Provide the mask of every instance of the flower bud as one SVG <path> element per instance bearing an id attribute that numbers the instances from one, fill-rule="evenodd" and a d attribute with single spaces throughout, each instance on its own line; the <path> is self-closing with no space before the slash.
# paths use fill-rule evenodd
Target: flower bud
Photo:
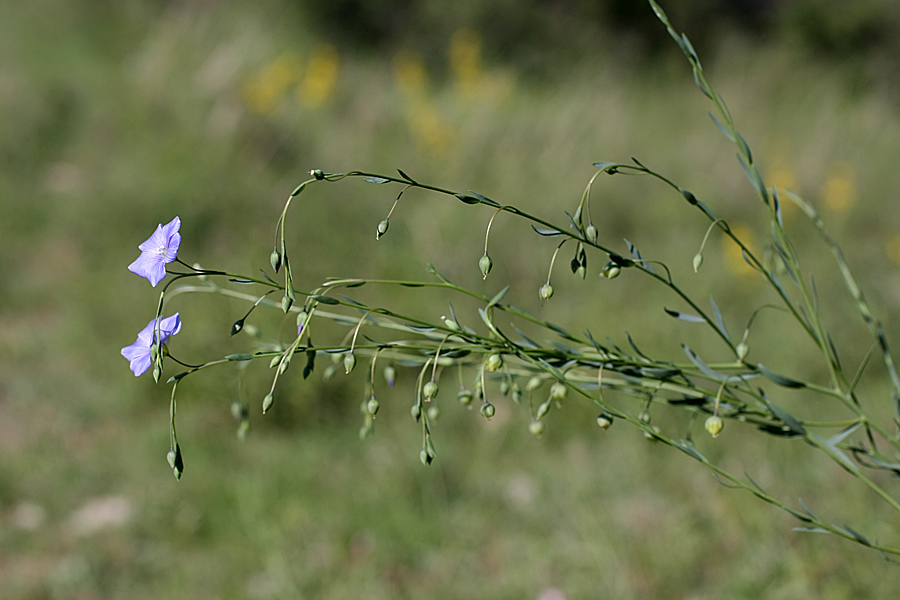
<path id="1" fill-rule="evenodd" d="M 235 322 L 232 327 L 231 332 L 232 336 L 238 333 L 243 329 L 244 323 L 244 319 L 242 318 Z"/>
<path id="2" fill-rule="evenodd" d="M 554 290 L 550 283 L 546 283 L 540 287 L 539 294 L 540 298 L 545 301 L 550 299 L 553 295 Z"/>
<path id="3" fill-rule="evenodd" d="M 432 462 L 433 458 L 424 447 L 420 453 L 420 460 L 424 466 L 428 466 Z"/>
<path id="4" fill-rule="evenodd" d="M 600 275 L 608 279 L 612 279 L 618 276 L 621 270 L 621 269 L 615 262 L 609 261 L 604 267 Z"/>
<path id="5" fill-rule="evenodd" d="M 705 423 L 705 428 L 708 433 L 714 438 L 718 437 L 724 427 L 724 422 L 722 418 L 715 415 L 711 415 L 713 416 L 708 417 Z"/>
<path id="6" fill-rule="evenodd" d="M 479 267 L 485 279 L 492 268 L 492 261 L 490 257 L 486 254 L 484 254 L 479 261 Z"/>
<path id="7" fill-rule="evenodd" d="M 460 331 L 459 325 L 452 319 L 445 317 L 447 316 L 442 316 L 442 321 L 447 328 L 453 331 Z"/>
<path id="8" fill-rule="evenodd" d="M 162 363 L 157 361 L 154 366 L 153 371 L 153 377 L 155 382 L 158 383 L 162 373 Z"/>
<path id="9" fill-rule="evenodd" d="M 458 393 L 457 398 L 460 404 L 464 406 L 470 406 L 473 400 L 473 396 L 472 392 L 466 389 L 460 389 Z"/>
<path id="10" fill-rule="evenodd" d="M 298 314 L 296 320 L 296 324 L 298 328 L 298 335 L 301 333 L 304 326 L 308 317 L 308 314 L 306 310 L 301 310 Z"/>
<path id="11" fill-rule="evenodd" d="M 438 385 L 435 381 L 432 380 L 424 384 L 422 391 L 426 401 L 430 401 L 437 395 L 439 390 Z"/>
<path id="12" fill-rule="evenodd" d="M 376 236 L 376 240 L 383 236 L 387 231 L 389 227 L 389 220 L 386 218 L 380 222 L 377 227 Z"/>
<path id="13" fill-rule="evenodd" d="M 703 262 L 703 256 L 701 252 L 698 252 L 693 258 L 693 269 L 696 274 Z"/>
<path id="14" fill-rule="evenodd" d="M 279 366 L 279 374 L 283 374 L 287 369 L 289 366 L 291 358 L 290 355 L 284 357 L 284 360 L 282 360 Z"/>
<path id="15" fill-rule="evenodd" d="M 277 356 L 273 356 L 270 362 L 269 368 L 273 368 L 277 366 L 280 362 L 282 357 L 282 355 L 275 355 Z"/>
<path id="16" fill-rule="evenodd" d="M 414 420 L 417 422 L 420 420 L 421 414 L 421 406 L 417 403 L 411 407 L 411 414 Z"/>
<path id="17" fill-rule="evenodd" d="M 276 249 L 271 253 L 270 258 L 270 263 L 276 274 L 278 272 L 282 264 L 282 256 L 280 252 Z"/>
<path id="18" fill-rule="evenodd" d="M 592 243 L 596 243 L 598 239 L 598 231 L 596 227 L 591 222 L 585 230 L 586 238 Z"/>
<path id="19" fill-rule="evenodd" d="M 318 169 L 314 169 L 309 173 L 317 180 L 322 180 L 326 177 L 322 170 Z"/>
<path id="20" fill-rule="evenodd" d="M 549 412 L 550 406 L 550 400 L 548 400 L 541 404 L 538 408 L 535 418 L 539 420 L 545 416 Z"/>
<path id="21" fill-rule="evenodd" d="M 743 341 L 738 344 L 736 348 L 737 355 L 739 360 L 743 361 L 747 355 L 749 351 L 748 345 Z"/>
<path id="22" fill-rule="evenodd" d="M 430 421 L 435 421 L 439 418 L 440 414 L 440 410 L 436 405 L 432 405 L 427 411 L 427 416 Z"/>
<path id="23" fill-rule="evenodd" d="M 501 355 L 496 353 L 489 355 L 485 362 L 485 369 L 489 372 L 495 372 L 501 367 L 503 363 L 503 359 Z"/>
<path id="24" fill-rule="evenodd" d="M 541 437 L 544 431 L 544 425 L 542 421 L 538 420 L 533 420 L 529 425 L 529 431 L 535 436 L 539 438 Z"/>
<path id="25" fill-rule="evenodd" d="M 580 278 L 585 279 L 586 277 L 586 269 L 584 265 L 580 265 L 576 270 L 576 276 L 577 274 Z"/>
<path id="26" fill-rule="evenodd" d="M 368 401 L 366 407 L 368 413 L 372 415 L 376 415 L 379 409 L 379 402 L 373 395 Z"/>
<path id="27" fill-rule="evenodd" d="M 285 294 L 282 300 L 282 308 L 284 313 L 287 313 L 290 309 L 293 303 L 293 300 L 289 294 Z"/>
<path id="28" fill-rule="evenodd" d="M 262 411 L 264 415 L 272 406 L 274 402 L 274 396 L 271 392 L 264 397 L 262 407 Z"/>
<path id="29" fill-rule="evenodd" d="M 343 365 L 347 374 L 349 374 L 354 368 L 356 364 L 356 360 L 355 355 L 351 352 L 349 352 L 344 355 L 343 361 Z"/>
<path id="30" fill-rule="evenodd" d="M 543 379 L 537 376 L 532 376 L 526 384 L 525 389 L 530 392 L 536 389 L 542 385 Z"/>
<path id="31" fill-rule="evenodd" d="M 244 408 L 240 401 L 233 401 L 230 408 L 232 415 L 234 419 L 239 421 L 243 419 L 244 415 Z"/>
<path id="32" fill-rule="evenodd" d="M 491 403 L 486 403 L 482 405 L 481 412 L 482 416 L 488 420 L 492 418 L 495 414 L 495 408 Z"/>
<path id="33" fill-rule="evenodd" d="M 598 415 L 596 420 L 598 425 L 601 429 L 606 430 L 612 425 L 612 416 L 605 412 Z"/>
<path id="34" fill-rule="evenodd" d="M 507 396 L 509 394 L 510 388 L 510 384 L 508 379 L 503 379 L 500 384 L 500 391 L 503 396 Z"/>
<path id="35" fill-rule="evenodd" d="M 558 403 L 563 400 L 564 400 L 568 393 L 568 389 L 564 383 L 557 381 L 551 386 L 550 393 L 550 399 L 554 400 Z"/>
<path id="36" fill-rule="evenodd" d="M 395 382 L 396 374 L 396 370 L 394 366 L 389 364 L 389 365 L 385 367 L 383 372 L 384 378 L 389 388 L 393 388 Z"/>

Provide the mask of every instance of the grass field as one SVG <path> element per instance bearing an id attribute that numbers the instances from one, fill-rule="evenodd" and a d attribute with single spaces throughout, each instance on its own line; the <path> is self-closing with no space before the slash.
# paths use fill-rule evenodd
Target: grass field
<path id="1" fill-rule="evenodd" d="M 465 191 L 469 188 L 560 222 L 577 204 L 595 161 L 637 158 L 684 186 L 763 245 L 764 217 L 728 143 L 716 130 L 677 50 L 653 65 L 586 59 L 545 78 L 525 77 L 509 65 L 480 60 L 478 33 L 462 31 L 447 40 L 445 56 L 361 56 L 318 36 L 312 22 L 298 36 L 275 1 L 255 5 L 111 3 L 105 7 L 49 1 L 0 6 L 0 240 L 0 522 L 0 596 L 25 599 L 160 598 L 889 598 L 900 583 L 900 569 L 838 538 L 791 532 L 797 522 L 750 497 L 724 488 L 699 466 L 622 426 L 598 430 L 593 407 L 574 402 L 553 416 L 542 441 L 527 433 L 528 414 L 503 401 L 490 424 L 455 404 L 448 388 L 435 436 L 439 457 L 429 469 L 419 464 L 419 433 L 408 417 L 415 374 L 402 373 L 396 390 L 383 396 L 375 435 L 363 443 L 357 437 L 362 376 L 287 381 L 276 411 L 252 417 L 253 433 L 239 442 L 228 406 L 241 393 L 256 407 L 267 389 L 269 374 L 225 368 L 188 380 L 179 390 L 179 435 L 188 465 L 181 483 L 167 469 L 169 388 L 131 375 L 119 352 L 152 317 L 158 294 L 125 269 L 153 228 L 179 214 L 183 222 L 181 258 L 248 274 L 268 263 L 272 233 L 285 196 L 312 168 L 392 172 L 398 167 L 424 181 Z M 900 214 L 890 208 L 900 193 L 898 104 L 876 87 L 853 86 L 853 72 L 812 61 L 784 48 L 760 46 L 734 39 L 705 61 L 771 183 L 798 190 L 821 209 L 896 346 L 900 348 Z M 510 301 L 560 324 L 622 341 L 629 330 L 645 351 L 675 356 L 686 338 L 699 350 L 713 347 L 661 311 L 674 300 L 634 276 L 608 281 L 595 277 L 604 257 L 593 257 L 587 282 L 556 270 L 554 299 L 542 307 L 537 295 L 553 251 L 519 222 L 497 219 L 491 241 L 495 269 L 484 283 L 477 268 L 490 211 L 417 193 L 406 195 L 392 217 L 390 234 L 376 243 L 374 229 L 390 208 L 394 192 L 357 181 L 313 188 L 288 220 L 300 287 L 308 289 L 330 275 L 426 278 L 425 261 L 459 283 L 488 294 L 511 282 Z M 763 286 L 714 238 L 701 276 L 691 274 L 691 260 L 707 227 L 675 194 L 646 179 L 608 178 L 594 185 L 593 216 L 602 238 L 623 249 L 627 237 L 647 256 L 664 256 L 700 298 L 714 292 L 729 324 L 740 329 L 755 306 L 768 301 Z M 823 513 L 886 541 L 898 538 L 894 519 L 840 469 L 801 446 L 735 427 L 718 439 L 697 439 L 704 451 L 790 501 L 799 496 Z M 858 360 L 868 347 L 835 268 L 798 211 L 785 215 L 817 283 L 842 350 Z M 171 345 L 188 362 L 241 350 L 227 330 L 245 307 L 235 301 L 190 296 L 178 303 L 186 329 Z M 752 349 L 815 378 L 814 347 L 784 335 L 775 319 L 763 325 Z M 446 298 L 416 290 L 390 298 L 363 287 L 370 302 L 390 302 L 434 319 L 446 310 Z M 273 313 L 259 321 L 268 335 L 286 335 L 294 320 Z M 884 377 L 875 366 L 864 393 L 886 398 Z"/>

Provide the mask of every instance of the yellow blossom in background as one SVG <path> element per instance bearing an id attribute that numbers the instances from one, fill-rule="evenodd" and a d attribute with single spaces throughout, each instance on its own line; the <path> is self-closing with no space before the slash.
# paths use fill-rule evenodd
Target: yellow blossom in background
<path id="1" fill-rule="evenodd" d="M 314 49 L 309 59 L 305 75 L 297 88 L 297 97 L 304 106 L 311 109 L 318 108 L 325 104 L 332 95 L 336 86 L 339 68 L 339 59 L 337 50 L 334 46 L 327 44 L 321 44 Z"/>
<path id="2" fill-rule="evenodd" d="M 743 256 L 742 249 L 729 236 L 721 236 L 725 266 L 733 273 L 740 276 L 750 275 L 756 273 L 756 270 L 747 263 Z M 740 223 L 734 223 L 729 226 L 734 235 L 744 243 L 755 255 L 755 247 L 754 235 L 751 229 L 745 225 Z"/>
<path id="3" fill-rule="evenodd" d="M 479 93 L 479 88 L 483 78 L 481 55 L 481 40 L 477 33 L 468 29 L 460 29 L 453 34 L 450 41 L 450 51 L 449 62 L 455 85 L 460 94 L 469 99 L 476 97 Z"/>
<path id="4" fill-rule="evenodd" d="M 301 59 L 296 55 L 289 52 L 280 56 L 265 66 L 250 78 L 242 87 L 242 97 L 245 105 L 249 111 L 265 116 L 270 116 L 275 112 L 285 92 L 299 77 L 302 67 Z"/>
<path id="5" fill-rule="evenodd" d="M 450 148 L 455 138 L 454 130 L 433 104 L 426 101 L 415 103 L 410 109 L 408 113 L 409 126 L 417 145 L 422 149 L 437 155 L 442 155 Z"/>
<path id="6" fill-rule="evenodd" d="M 900 232 L 892 236 L 888 241 L 885 247 L 885 252 L 890 261 L 900 267 Z"/>
<path id="7" fill-rule="evenodd" d="M 819 191 L 822 202 L 827 209 L 834 212 L 843 213 L 850 209 L 857 202 L 856 181 L 856 171 L 851 163 L 844 161 L 837 161 L 830 164 L 827 176 Z"/>
<path id="8" fill-rule="evenodd" d="M 397 85 L 404 94 L 413 97 L 419 97 L 424 94 L 427 84 L 428 76 L 420 54 L 411 50 L 402 50 L 395 55 L 392 62 L 395 80 Z"/>

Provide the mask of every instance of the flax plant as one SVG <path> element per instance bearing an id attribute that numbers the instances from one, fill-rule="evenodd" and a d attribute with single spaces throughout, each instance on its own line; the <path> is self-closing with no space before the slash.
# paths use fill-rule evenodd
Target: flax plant
<path id="1" fill-rule="evenodd" d="M 724 485 L 742 490 L 797 517 L 800 531 L 830 533 L 878 551 L 887 561 L 900 554 L 900 540 L 889 544 L 818 515 L 801 500 L 795 505 L 756 484 L 747 474 L 733 474 L 701 453 L 687 432 L 659 418 L 658 408 L 665 405 L 700 417 L 710 436 L 722 440 L 737 422 L 768 436 L 804 442 L 831 460 L 900 515 L 896 481 L 900 476 L 900 383 L 880 321 L 874 317 L 840 250 L 813 207 L 794 193 L 766 185 L 752 153 L 721 96 L 713 89 L 687 36 L 677 32 L 657 2 L 650 0 L 652 9 L 688 60 L 697 86 L 712 105 L 710 115 L 716 127 L 735 146 L 738 160 L 768 220 L 770 257 L 757 256 L 735 228 L 685 188 L 638 160 L 594 162 L 595 171 L 574 209 L 559 220 L 531 213 L 473 191 L 452 190 L 422 182 L 399 170 L 397 175 L 354 171 L 333 174 L 317 169 L 291 192 L 276 223 L 270 271 L 250 276 L 192 266 L 177 256 L 189 244 L 174 244 L 157 235 L 141 245 L 144 259 L 132 270 L 158 284 L 161 264 L 171 269 L 160 294 L 156 316 L 126 353 L 137 376 L 152 368 L 157 381 L 166 367 L 177 369 L 167 380 L 171 384 L 169 465 L 180 479 L 185 465 L 175 430 L 175 390 L 181 379 L 229 363 L 262 363 L 272 369 L 271 386 L 260 394 L 263 414 L 277 406 L 278 382 L 299 357 L 304 380 L 324 357 L 335 359 L 324 371 L 330 377 L 340 362 L 348 375 L 365 360 L 362 438 L 377 431 L 379 364 L 390 389 L 398 368 L 417 369 L 416 395 L 411 399 L 410 416 L 422 432 L 421 461 L 427 466 L 439 457 L 433 424 L 451 394 L 438 394 L 446 379 L 458 384 L 457 401 L 464 406 L 476 405 L 482 418 L 491 419 L 504 396 L 530 413 L 529 431 L 539 438 L 545 434 L 545 421 L 572 400 L 596 405 L 601 430 L 617 422 L 639 429 L 648 439 L 678 451 L 707 467 Z M 306 202 L 316 187 L 355 179 L 398 189 L 394 208 L 410 188 L 426 191 L 468 210 L 487 208 L 484 254 L 471 257 L 485 279 L 490 277 L 489 231 L 501 213 L 530 223 L 537 238 L 554 238 L 555 248 L 548 246 L 549 270 L 534 288 L 542 302 L 553 301 L 552 272 L 569 255 L 571 272 L 583 278 L 592 273 L 611 280 L 628 270 L 663 287 L 685 310 L 663 309 L 674 319 L 695 324 L 716 340 L 724 359 L 706 360 L 685 343 L 683 360 L 662 360 L 644 354 L 628 337 L 629 348 L 599 340 L 589 331 L 577 333 L 508 304 L 509 286 L 498 285 L 495 295 L 482 295 L 453 282 L 429 265 L 426 280 L 333 277 L 305 290 L 297 287 L 290 257 L 300 252 L 287 235 L 292 204 L 302 195 Z M 728 331 L 720 306 L 698 301 L 664 262 L 645 256 L 630 242 L 627 254 L 615 251 L 591 220 L 591 193 L 607 176 L 646 176 L 657 181 L 708 227 L 691 264 L 701 278 L 704 252 L 713 234 L 738 248 L 743 259 L 768 285 L 771 302 L 754 312 L 741 336 Z M 166 305 L 178 295 L 218 294 L 248 303 L 246 315 L 228 326 L 234 336 L 246 330 L 257 307 L 296 315 L 297 335 L 291 341 L 263 342 L 253 338 L 249 350 L 188 366 L 169 353 L 166 343 L 183 325 L 163 316 Z M 823 321 L 824 307 L 783 222 L 782 201 L 794 202 L 811 220 L 835 260 L 873 346 L 849 371 Z M 775 304 L 798 334 L 809 339 L 827 376 L 812 381 L 751 359 L 750 338 L 758 312 Z M 439 290 L 451 301 L 449 313 L 430 320 L 349 297 L 363 287 L 383 286 L 402 294 L 417 294 L 416 288 Z M 857 388 L 871 358 L 880 354 L 893 387 L 893 398 L 863 398 Z M 344 331 L 344 336 L 314 347 L 310 335 L 329 321 Z M 250 408 L 239 401 L 232 408 L 242 436 L 249 428 Z M 806 390 L 801 410 L 792 415 L 781 400 L 794 390 Z M 481 304 L 476 314 L 458 314 L 452 307 L 453 298 L 467 298 Z M 845 412 L 841 418 L 822 418 L 821 401 L 834 401 Z M 895 415 L 887 422 L 875 416 L 874 407 L 891 401 Z M 373 231 L 379 239 L 388 234 L 389 214 Z M 759 341 L 751 356 L 766 356 L 765 342 Z M 177 233 L 176 220 L 166 227 L 170 241 Z M 522 328 L 543 331 L 545 339 L 523 333 Z"/>

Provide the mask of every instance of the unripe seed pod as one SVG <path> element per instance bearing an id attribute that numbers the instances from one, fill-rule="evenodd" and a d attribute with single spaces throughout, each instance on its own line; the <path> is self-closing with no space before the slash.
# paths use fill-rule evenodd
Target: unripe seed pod
<path id="1" fill-rule="evenodd" d="M 283 374 L 287 369 L 289 367 L 290 361 L 291 360 L 289 356 L 286 356 L 279 366 L 279 374 Z"/>
<path id="2" fill-rule="evenodd" d="M 314 169 L 310 172 L 311 176 L 312 174 L 316 180 L 322 180 L 326 177 L 322 170 L 318 169 Z"/>
<path id="3" fill-rule="evenodd" d="M 486 254 L 484 254 L 479 261 L 479 267 L 482 273 L 485 279 L 492 268 L 492 261 L 490 257 Z"/>
<path id="4" fill-rule="evenodd" d="M 282 256 L 280 252 L 276 249 L 271 253 L 270 258 L 270 263 L 276 274 L 278 272 L 282 264 Z"/>
<path id="5" fill-rule="evenodd" d="M 597 416 L 597 422 L 598 425 L 601 429 L 606 430 L 612 425 L 612 416 L 607 413 L 603 413 Z"/>
<path id="6" fill-rule="evenodd" d="M 244 417 L 244 409 L 242 404 L 238 401 L 233 401 L 230 408 L 231 409 L 231 413 L 234 418 L 239 421 Z"/>
<path id="7" fill-rule="evenodd" d="M 501 367 L 503 363 L 503 359 L 501 355 L 496 353 L 490 355 L 485 362 L 485 369 L 489 372 L 495 372 Z"/>
<path id="8" fill-rule="evenodd" d="M 546 284 L 542 285 L 539 291 L 539 295 L 542 300 L 549 300 L 553 295 L 554 291 L 552 285 L 548 283 L 544 283 Z"/>
<path id="9" fill-rule="evenodd" d="M 296 324 L 298 328 L 298 335 L 301 333 L 304 326 L 308 317 L 308 314 L 306 310 L 301 310 L 298 314 L 296 320 Z"/>
<path id="10" fill-rule="evenodd" d="M 525 389 L 530 392 L 536 389 L 542 385 L 543 379 L 536 376 L 532 376 L 526 384 Z"/>
<path id="11" fill-rule="evenodd" d="M 281 359 L 283 355 L 275 355 L 277 356 L 273 356 L 270 362 L 269 368 L 273 368 L 280 364 Z"/>
<path id="12" fill-rule="evenodd" d="M 711 415 L 713 416 L 708 417 L 705 423 L 705 428 L 708 433 L 714 438 L 718 437 L 724 427 L 724 422 L 722 418 L 716 415 Z"/>
<path id="13" fill-rule="evenodd" d="M 368 401 L 366 406 L 368 413 L 372 415 L 376 415 L 379 409 L 379 402 L 373 395 Z"/>
<path id="14" fill-rule="evenodd" d="M 736 348 L 737 356 L 742 362 L 747 355 L 749 351 L 748 345 L 743 341 L 738 344 Z"/>
<path id="15" fill-rule="evenodd" d="M 541 437 L 544 431 L 544 426 L 543 422 L 539 420 L 534 420 L 529 425 L 529 431 L 534 435 L 539 438 Z"/>
<path id="16" fill-rule="evenodd" d="M 430 400 L 434 398 L 438 394 L 439 388 L 437 383 L 433 380 L 426 383 L 423 387 L 423 394 L 426 400 Z"/>
<path id="17" fill-rule="evenodd" d="M 576 273 L 580 278 L 585 279 L 586 277 L 586 268 L 582 265 L 577 268 Z"/>
<path id="18" fill-rule="evenodd" d="M 598 231 L 596 227 L 591 222 L 585 230 L 587 239 L 591 242 L 596 243 L 598 239 Z"/>
<path id="19" fill-rule="evenodd" d="M 262 408 L 262 412 L 265 414 L 272 406 L 274 402 L 274 396 L 271 392 L 264 397 Z"/>
<path id="20" fill-rule="evenodd" d="M 472 392 L 466 389 L 461 389 L 458 393 L 457 398 L 460 404 L 464 406 L 470 406 L 473 400 L 473 396 Z"/>
<path id="21" fill-rule="evenodd" d="M 606 264 L 604 268 L 601 272 L 601 276 L 605 277 L 608 279 L 612 279 L 616 277 L 620 274 L 621 268 L 614 262 L 611 261 Z"/>
<path id="22" fill-rule="evenodd" d="M 433 459 L 433 456 L 429 454 L 427 450 L 423 448 L 420 453 L 420 460 L 424 466 L 429 466 Z"/>
<path id="23" fill-rule="evenodd" d="M 410 411 L 413 418 L 417 423 L 421 416 L 421 406 L 417 403 L 412 406 Z"/>
<path id="24" fill-rule="evenodd" d="M 380 239 L 387 231 L 389 227 L 389 220 L 386 218 L 380 222 L 377 227 L 376 239 Z"/>
<path id="25" fill-rule="evenodd" d="M 487 419 L 491 419 L 495 414 L 495 407 L 489 403 L 484 403 L 481 409 L 481 413 L 483 417 Z"/>
<path id="26" fill-rule="evenodd" d="M 384 368 L 383 374 L 386 382 L 389 388 L 393 388 L 395 382 L 396 374 L 396 370 L 393 365 L 389 365 Z"/>
<path id="27" fill-rule="evenodd" d="M 696 274 L 703 262 L 703 257 L 702 253 L 698 252 L 693 258 L 693 269 Z"/>
<path id="28" fill-rule="evenodd" d="M 550 398 L 558 402 L 564 400 L 568 392 L 566 385 L 561 382 L 557 381 L 551 386 L 550 393 Z"/>
<path id="29" fill-rule="evenodd" d="M 430 421 L 436 421 L 440 415 L 440 411 L 438 407 L 433 404 L 427 411 L 427 416 Z"/>
<path id="30" fill-rule="evenodd" d="M 290 309 L 293 303 L 293 299 L 286 293 L 282 300 L 282 308 L 284 313 L 287 313 Z"/>
<path id="31" fill-rule="evenodd" d="M 167 461 L 170 467 L 170 468 L 174 469 L 175 467 L 177 456 L 176 452 L 174 448 L 171 448 L 167 454 Z"/>
<path id="32" fill-rule="evenodd" d="M 508 379 L 503 379 L 500 384 L 500 391 L 503 396 L 507 396 L 510 390 L 510 384 Z"/>
<path id="33" fill-rule="evenodd" d="M 343 362 L 344 367 L 346 373 L 349 374 L 354 368 L 356 364 L 356 359 L 355 355 L 351 352 L 344 355 Z"/>

